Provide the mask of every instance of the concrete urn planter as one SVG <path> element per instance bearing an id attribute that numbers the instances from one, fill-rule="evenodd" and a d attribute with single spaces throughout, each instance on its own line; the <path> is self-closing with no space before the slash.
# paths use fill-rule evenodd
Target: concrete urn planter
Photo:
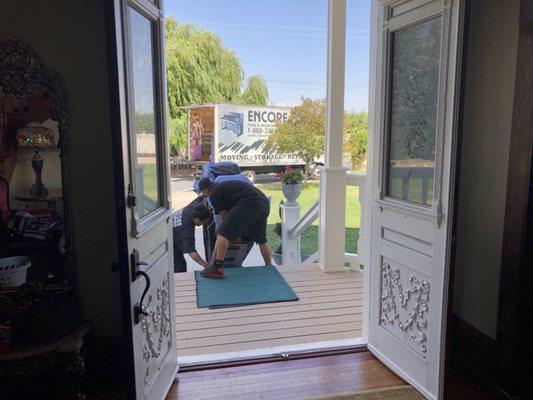
<path id="1" fill-rule="evenodd" d="M 287 201 L 284 205 L 296 205 L 296 199 L 300 196 L 301 192 L 301 183 L 296 183 L 298 184 L 282 184 L 282 191 Z"/>

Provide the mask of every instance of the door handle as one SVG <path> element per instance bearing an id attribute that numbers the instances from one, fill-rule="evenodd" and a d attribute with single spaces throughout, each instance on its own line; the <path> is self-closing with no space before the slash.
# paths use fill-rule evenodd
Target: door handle
<path id="1" fill-rule="evenodd" d="M 134 282 L 137 278 L 139 276 L 138 273 L 140 271 L 140 267 L 143 266 L 148 266 L 147 262 L 140 261 L 140 258 L 138 250 L 134 249 L 131 254 L 130 256 L 131 272 L 131 281 Z"/>
<path id="2" fill-rule="evenodd" d="M 151 280 L 147 273 L 139 270 L 135 275 L 136 278 L 140 277 L 144 277 L 146 281 L 145 287 L 141 296 L 140 302 L 134 305 L 134 323 L 137 324 L 140 322 L 140 315 L 148 316 L 150 314 L 146 311 L 146 307 L 143 305 L 144 299 L 151 285 Z"/>

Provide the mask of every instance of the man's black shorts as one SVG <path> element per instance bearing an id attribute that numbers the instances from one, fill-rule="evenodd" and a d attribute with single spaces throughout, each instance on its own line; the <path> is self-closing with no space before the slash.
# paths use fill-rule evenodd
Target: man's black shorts
<path id="1" fill-rule="evenodd" d="M 232 242 L 236 241 L 240 237 L 245 234 L 253 241 L 259 244 L 267 243 L 266 231 L 267 225 L 267 220 L 270 210 L 270 204 L 268 200 L 258 199 L 254 201 L 245 202 L 238 204 L 229 211 L 226 217 L 219 226 L 217 233 Z"/>

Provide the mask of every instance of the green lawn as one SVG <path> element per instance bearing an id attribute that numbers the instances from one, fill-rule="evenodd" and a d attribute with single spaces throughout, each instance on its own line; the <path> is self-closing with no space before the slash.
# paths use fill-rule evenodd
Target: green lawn
<path id="1" fill-rule="evenodd" d="M 144 194 L 149 197 L 155 201 L 159 200 L 158 199 L 157 174 L 157 170 L 156 165 L 155 163 L 152 164 L 140 164 L 143 168 L 143 178 Z"/>
<path id="2" fill-rule="evenodd" d="M 357 253 L 357 243 L 359 231 L 360 219 L 360 204 L 358 198 L 358 187 L 349 186 L 347 189 L 346 214 L 346 252 Z M 268 196 L 272 196 L 271 211 L 268 221 L 267 235 L 271 247 L 274 252 L 280 244 L 280 239 L 274 231 L 275 225 L 280 219 L 278 210 L 280 202 L 283 197 L 280 183 L 273 183 L 269 184 L 257 184 L 256 186 L 264 192 Z M 310 254 L 315 253 L 318 249 L 318 219 L 301 235 L 301 242 L 302 252 Z M 302 187 L 302 193 L 298 200 L 302 208 L 301 214 L 303 215 L 314 203 L 318 199 L 319 191 L 318 182 L 309 182 L 306 187 Z"/>

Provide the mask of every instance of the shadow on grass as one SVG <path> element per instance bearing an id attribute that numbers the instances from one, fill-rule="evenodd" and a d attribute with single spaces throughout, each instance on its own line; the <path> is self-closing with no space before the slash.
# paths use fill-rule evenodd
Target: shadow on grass
<path id="1" fill-rule="evenodd" d="M 302 253 L 313 254 L 318 251 L 318 225 L 312 225 L 301 235 L 301 249 Z M 357 243 L 359 236 L 359 228 L 346 228 L 346 252 L 351 253 L 357 253 Z M 275 234 L 275 224 L 269 224 L 267 227 L 267 237 L 272 251 L 276 251 L 281 241 L 280 237 Z"/>

